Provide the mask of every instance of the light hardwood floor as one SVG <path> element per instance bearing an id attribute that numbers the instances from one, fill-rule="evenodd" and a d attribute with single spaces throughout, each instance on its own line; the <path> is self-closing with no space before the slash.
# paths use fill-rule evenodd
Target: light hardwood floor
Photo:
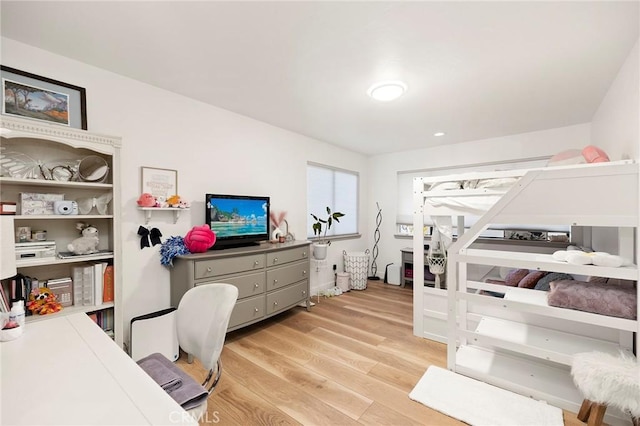
<path id="1" fill-rule="evenodd" d="M 316 304 L 309 312 L 302 308 L 296 308 L 261 323 L 228 334 L 222 355 L 223 373 L 220 383 L 208 400 L 208 412 L 200 424 L 241 425 L 457 425 L 464 424 L 409 399 L 408 395 L 430 364 L 446 368 L 446 348 L 443 344 L 412 336 L 412 289 L 385 284 L 380 281 L 370 281 L 365 291 L 351 291 L 338 297 L 313 299 Z M 205 376 L 199 363 L 187 364 L 184 354 L 177 363 L 199 380 Z M 573 413 L 564 412 L 565 425 L 583 425 Z"/>

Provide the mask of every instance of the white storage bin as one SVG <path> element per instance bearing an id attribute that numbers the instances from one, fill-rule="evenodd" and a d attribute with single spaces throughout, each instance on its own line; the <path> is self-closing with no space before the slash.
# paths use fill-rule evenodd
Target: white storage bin
<path id="1" fill-rule="evenodd" d="M 401 268 L 399 265 L 391 264 L 393 265 L 388 265 L 387 270 L 387 283 L 389 284 L 396 285 L 400 285 L 401 283 Z"/>
<path id="2" fill-rule="evenodd" d="M 350 288 L 349 283 L 350 278 L 350 274 L 346 272 L 341 272 L 337 273 L 336 283 L 337 287 L 341 289 L 344 292 L 349 291 Z"/>

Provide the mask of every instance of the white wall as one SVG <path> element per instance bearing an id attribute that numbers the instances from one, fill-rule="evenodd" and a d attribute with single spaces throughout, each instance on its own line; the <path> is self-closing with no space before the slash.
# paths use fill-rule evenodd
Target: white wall
<path id="1" fill-rule="evenodd" d="M 640 150 L 639 146 L 640 136 L 640 58 L 639 54 L 640 48 L 640 42 L 637 42 L 613 82 L 595 114 L 592 121 L 592 143 L 604 149 L 610 157 L 615 158 L 623 157 L 636 159 L 640 158 Z"/>
<path id="2" fill-rule="evenodd" d="M 141 250 L 136 232 L 145 221 L 143 215 L 135 205 L 140 192 L 140 167 L 145 166 L 178 170 L 178 194 L 192 203 L 191 211 L 183 213 L 175 226 L 169 213 L 155 213 L 149 226 L 158 227 L 165 238 L 178 235 L 184 236 L 191 227 L 204 223 L 204 194 L 208 192 L 271 195 L 272 208 L 278 211 L 286 210 L 291 231 L 300 239 L 306 239 L 306 163 L 312 161 L 359 172 L 361 189 L 360 206 L 368 205 L 366 190 L 362 189 L 368 187 L 367 160 L 363 155 L 342 149 L 221 109 L 97 68 L 7 39 L 2 38 L 2 64 L 86 88 L 89 131 L 123 137 L 122 160 L 122 238 L 123 256 L 125 340 L 128 334 L 128 323 L 132 317 L 169 307 L 169 271 L 160 264 L 159 246 Z M 332 264 L 337 262 L 341 269 L 341 251 L 363 251 L 364 239 L 333 241 L 326 267 L 312 270 L 311 279 L 312 288 L 333 283 Z M 364 214 L 358 219 L 363 233 L 366 220 Z"/>
<path id="3" fill-rule="evenodd" d="M 379 275 L 383 277 L 385 264 L 393 263 L 400 264 L 401 257 L 400 249 L 413 246 L 410 238 L 394 237 L 397 211 L 397 172 L 476 164 L 548 156 L 552 155 L 567 149 L 580 149 L 590 143 L 590 126 L 588 123 L 579 125 L 471 142 L 382 155 L 371 157 L 369 161 L 370 175 L 369 204 L 364 206 L 368 209 L 369 229 L 374 229 L 375 221 L 375 202 L 379 202 L 383 216 L 377 263 Z"/>
<path id="4" fill-rule="evenodd" d="M 596 112 L 591 123 L 460 144 L 375 156 L 369 159 L 370 177 L 368 213 L 369 229 L 375 229 L 375 203 L 379 202 L 383 212 L 383 219 L 377 264 L 380 276 L 384 273 L 384 266 L 389 263 L 400 264 L 400 248 L 413 246 L 411 240 L 394 237 L 397 199 L 397 172 L 406 171 L 527 158 L 552 155 L 567 149 L 580 149 L 589 144 L 597 145 L 606 151 L 611 159 L 640 158 L 640 55 L 640 42 L 637 42 L 614 80 Z M 610 237 L 602 235 L 605 239 Z"/>

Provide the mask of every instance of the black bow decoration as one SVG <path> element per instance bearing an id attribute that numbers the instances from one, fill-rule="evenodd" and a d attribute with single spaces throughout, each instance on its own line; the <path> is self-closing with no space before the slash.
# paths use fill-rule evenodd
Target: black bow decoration
<path id="1" fill-rule="evenodd" d="M 161 239 L 162 235 L 158 228 L 152 228 L 149 232 L 149 229 L 143 226 L 139 226 L 137 234 L 141 237 L 140 244 L 140 248 L 143 249 L 152 245 L 154 246 L 161 243 Z"/>

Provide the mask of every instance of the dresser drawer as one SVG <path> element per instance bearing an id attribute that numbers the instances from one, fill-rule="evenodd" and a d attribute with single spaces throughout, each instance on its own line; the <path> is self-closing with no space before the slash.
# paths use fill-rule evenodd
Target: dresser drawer
<path id="1" fill-rule="evenodd" d="M 262 318 L 265 314 L 265 296 L 263 293 L 262 295 L 241 300 L 237 302 L 232 312 L 229 323 L 228 328 L 230 328 L 252 321 Z"/>
<path id="2" fill-rule="evenodd" d="M 238 299 L 249 297 L 264 293 L 265 289 L 265 276 L 264 272 L 259 272 L 255 273 L 231 278 L 225 278 L 218 281 L 236 286 L 238 289 Z M 199 283 L 196 285 L 201 285 L 211 283 L 211 281 L 207 282 Z"/>
<path id="3" fill-rule="evenodd" d="M 267 267 L 270 267 L 300 260 L 309 259 L 309 246 L 306 247 L 302 247 L 279 251 L 275 252 L 267 253 Z"/>
<path id="4" fill-rule="evenodd" d="M 202 260 L 194 262 L 194 277 L 196 280 L 200 279 L 246 271 L 257 270 L 264 268 L 265 262 L 265 254 L 257 254 L 255 255 L 241 256 L 230 258 L 207 260 Z"/>
<path id="5" fill-rule="evenodd" d="M 266 314 L 269 315 L 271 314 L 287 308 L 302 301 L 307 300 L 308 296 L 307 287 L 308 289 L 308 281 L 306 280 L 285 288 L 267 294 L 266 299 L 267 307 Z"/>
<path id="6" fill-rule="evenodd" d="M 293 283 L 304 279 L 308 279 L 309 272 L 308 274 L 309 265 L 308 261 L 303 261 L 305 262 L 296 263 L 286 266 L 267 270 L 267 279 L 266 283 L 267 287 L 267 292 Z"/>

